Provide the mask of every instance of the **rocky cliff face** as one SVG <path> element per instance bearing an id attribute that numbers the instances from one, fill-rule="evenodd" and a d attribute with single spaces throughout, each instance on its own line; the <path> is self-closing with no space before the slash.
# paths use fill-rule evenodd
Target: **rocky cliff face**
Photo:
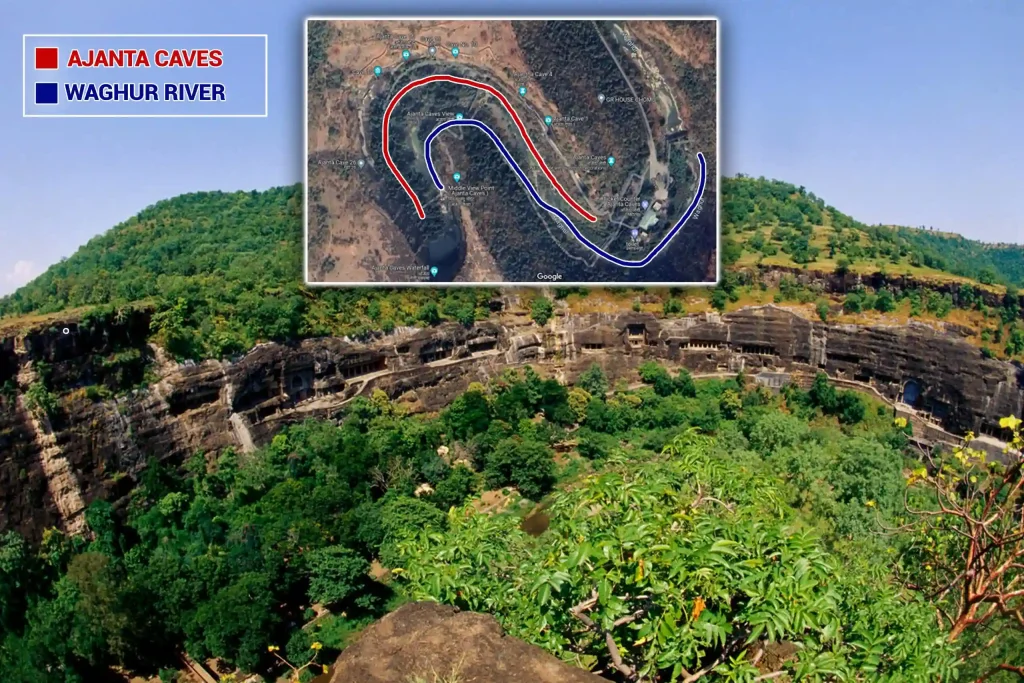
<path id="1" fill-rule="evenodd" d="M 365 344 L 330 338 L 308 340 L 292 344 L 262 344 L 238 360 L 180 364 L 166 361 L 160 351 L 145 345 L 146 319 L 123 320 L 119 329 L 79 334 L 71 323 L 0 341 L 0 379 L 16 379 L 22 394 L 0 398 L 0 529 L 16 528 L 33 537 L 48 525 L 81 530 L 83 507 L 97 497 L 123 503 L 149 457 L 178 464 L 197 451 L 213 452 L 230 447 L 247 452 L 266 442 L 284 425 L 312 417 L 330 418 L 355 397 L 380 389 L 415 412 L 439 410 L 475 381 L 485 382 L 509 366 L 529 364 L 568 383 L 595 362 L 612 378 L 636 379 L 635 367 L 651 358 L 701 374 L 746 372 L 771 385 L 823 371 L 846 385 L 865 388 L 893 401 L 904 399 L 951 431 L 998 434 L 998 418 L 1024 410 L 1024 371 L 1017 365 L 987 358 L 952 332 L 945 334 L 925 325 L 862 327 L 814 322 L 772 305 L 722 315 L 702 314 L 663 320 L 648 314 L 557 316 L 543 329 L 524 317 L 506 316 L 468 328 L 452 324 L 421 330 L 408 330 Z M 24 393 L 43 368 L 51 386 L 68 391 L 81 376 L 88 382 L 113 385 L 144 370 L 156 376 L 155 383 L 116 399 L 96 400 L 83 390 L 65 393 L 57 416 L 40 418 L 26 403 Z"/>
<path id="2" fill-rule="evenodd" d="M 952 280 L 939 282 L 903 274 L 876 272 L 869 274 L 812 270 L 793 267 L 760 266 L 739 269 L 735 271 L 742 281 L 762 283 L 769 287 L 778 287 L 783 277 L 788 277 L 800 284 L 828 294 L 844 294 L 863 286 L 874 290 L 889 289 L 897 298 L 905 292 L 916 290 L 927 290 L 950 295 L 955 305 L 962 308 L 970 308 L 973 302 L 964 300 L 960 283 Z M 1004 295 L 987 286 L 972 284 L 971 290 L 974 298 L 991 307 L 1000 307 L 1003 303 Z M 1024 294 L 1018 294 L 1018 304 L 1024 309 Z"/>

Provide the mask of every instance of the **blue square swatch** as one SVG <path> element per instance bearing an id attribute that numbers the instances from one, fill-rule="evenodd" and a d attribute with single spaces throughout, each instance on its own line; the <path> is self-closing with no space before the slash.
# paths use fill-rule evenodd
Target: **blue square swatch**
<path id="1" fill-rule="evenodd" d="M 35 104 L 58 104 L 58 83 L 35 83 Z"/>

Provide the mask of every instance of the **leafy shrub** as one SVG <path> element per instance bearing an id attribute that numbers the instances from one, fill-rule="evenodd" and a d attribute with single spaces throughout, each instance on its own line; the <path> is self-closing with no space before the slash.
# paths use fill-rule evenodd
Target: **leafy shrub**
<path id="1" fill-rule="evenodd" d="M 59 399 L 41 382 L 38 381 L 31 384 L 25 392 L 24 397 L 25 404 L 28 409 L 39 418 L 47 418 L 51 419 L 58 415 L 60 406 Z"/>
<path id="2" fill-rule="evenodd" d="M 531 303 L 531 318 L 539 325 L 543 326 L 548 322 L 553 314 L 553 306 L 550 300 L 542 296 L 537 296 Z"/>
<path id="3" fill-rule="evenodd" d="M 491 454 L 487 457 L 484 475 L 488 487 L 515 486 L 524 497 L 537 501 L 550 491 L 555 481 L 555 473 L 553 453 L 545 444 L 529 439 L 523 439 L 517 436 L 500 442 Z"/>
<path id="4" fill-rule="evenodd" d="M 402 545 L 402 572 L 397 576 L 414 598 L 436 600 L 468 610 L 497 613 L 508 632 L 566 657 L 587 656 L 606 669 L 615 665 L 625 677 L 678 681 L 688 673 L 711 667 L 725 680 L 750 680 L 760 673 L 741 652 L 783 640 L 801 642 L 792 658 L 774 665 L 791 678 L 820 671 L 824 679 L 834 670 L 877 671 L 883 666 L 872 644 L 884 641 L 884 672 L 888 679 L 923 682 L 952 676 L 955 653 L 937 631 L 933 611 L 922 603 L 909 600 L 869 567 L 842 562 L 813 535 L 793 529 L 784 512 L 783 499 L 775 483 L 737 465 L 709 456 L 711 442 L 687 433 L 653 462 L 621 462 L 573 489 L 557 493 L 546 510 L 551 522 L 545 534 L 535 540 L 522 531 L 512 515 L 455 515 L 447 535 L 419 535 Z M 532 557 L 547 557 L 545 562 L 528 561 Z"/>

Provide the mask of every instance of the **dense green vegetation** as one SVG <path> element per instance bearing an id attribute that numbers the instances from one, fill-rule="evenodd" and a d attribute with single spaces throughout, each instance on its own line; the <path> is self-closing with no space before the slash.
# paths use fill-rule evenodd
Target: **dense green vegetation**
<path id="1" fill-rule="evenodd" d="M 474 385 L 438 416 L 405 416 L 381 393 L 355 401 L 338 422 L 312 421 L 287 428 L 255 454 L 195 455 L 180 472 L 150 461 L 124 515 L 99 502 L 87 510 L 92 539 L 49 532 L 37 548 L 11 533 L 0 540 L 0 679 L 43 683 L 99 680 L 111 666 L 152 673 L 175 666 L 177 652 L 221 660 L 269 676 L 284 673 L 279 657 L 300 664 L 321 653 L 326 664 L 365 623 L 406 599 L 430 598 L 495 614 L 509 631 L 578 664 L 645 680 L 677 681 L 693 675 L 711 680 L 750 681 L 764 673 L 761 658 L 798 680 L 960 680 L 1014 660 L 1023 641 L 1008 620 L 1019 599 L 988 619 L 997 636 L 989 650 L 965 657 L 991 635 L 959 619 L 955 595 L 932 604 L 934 587 L 955 576 L 963 534 L 954 517 L 924 517 L 929 527 L 907 524 L 904 472 L 912 472 L 911 502 L 935 510 L 931 486 L 970 508 L 992 491 L 1010 513 L 1001 517 L 1000 561 L 1024 548 L 1018 536 L 1020 469 L 985 466 L 972 450 L 955 454 L 951 469 L 922 468 L 906 449 L 908 428 L 853 393 L 837 391 L 820 377 L 807 392 L 792 387 L 776 397 L 743 378 L 699 382 L 651 363 L 640 368 L 644 389 L 614 389 L 595 365 L 572 390 L 526 369 L 508 372 L 488 385 Z M 527 499 L 544 502 L 542 528 L 523 523 Z M 394 571 L 390 583 L 369 569 L 374 560 Z M 1012 569 L 998 584 L 1011 591 L 1021 572 Z M 961 627 L 936 620 L 936 607 L 944 608 Z M 330 611 L 314 621 L 314 603 Z"/>
<path id="2" fill-rule="evenodd" d="M 627 60 L 615 60 L 603 40 L 615 46 L 615 38 L 602 37 L 603 25 L 593 22 L 553 22 L 521 21 L 512 23 L 512 30 L 527 66 L 531 72 L 549 74 L 544 79 L 538 79 L 537 84 L 559 112 L 565 115 L 587 114 L 588 139 L 595 144 L 589 153 L 603 155 L 612 153 L 624 161 L 602 174 L 600 181 L 590 178 L 587 182 L 598 183 L 607 191 L 620 185 L 630 172 L 639 172 L 642 168 L 647 131 L 638 107 L 593 107 L 595 93 L 601 92 L 613 93 L 622 91 L 624 74 L 629 83 L 640 89 L 644 81 L 636 66 Z M 567 53 L 578 57 L 568 64 L 564 57 Z"/>
<path id="3" fill-rule="evenodd" d="M 836 390 L 820 375 L 807 392 L 792 387 L 775 397 L 744 379 L 704 382 L 649 362 L 640 366 L 641 390 L 614 388 L 596 365 L 570 389 L 526 369 L 471 388 L 437 416 L 405 416 L 382 394 L 355 401 L 338 419 L 289 426 L 256 453 L 197 454 L 180 468 L 150 462 L 124 511 L 98 501 L 87 511 L 91 537 L 70 537 L 51 529 L 37 547 L 12 533 L 0 536 L 0 681 L 67 683 L 101 680 L 114 668 L 152 674 L 177 668 L 181 651 L 272 677 L 289 662 L 328 662 L 359 629 L 403 600 L 429 598 L 495 614 L 509 631 L 575 663 L 621 679 L 755 681 L 783 672 L 792 680 L 943 681 L 1024 676 L 1024 539 L 1018 435 L 1004 463 L 966 447 L 950 454 L 916 452 L 907 445 L 910 428 L 856 393 Z M 97 238 L 0 303 L 0 317 L 41 314 L 88 306 L 81 330 L 104 327 L 131 307 L 151 310 L 153 339 L 180 358 L 231 357 L 262 341 L 324 335 L 364 337 L 406 326 L 486 318 L 494 292 L 481 289 L 308 289 L 301 284 L 301 187 L 246 193 L 196 193 L 161 202 Z M 864 225 L 799 186 L 742 176 L 723 180 L 724 263 L 785 255 L 797 265 L 825 263 L 839 271 L 931 269 L 1008 287 L 1001 300 L 985 302 L 980 284 L 845 291 L 841 312 L 895 311 L 946 318 L 958 309 L 983 313 L 982 340 L 1010 356 L 1024 354 L 1017 285 L 1024 285 L 1024 250 L 919 229 Z M 95 398 L 145 382 L 146 356 L 132 346 L 97 358 Z M 39 381 L 22 388 L 25 408 L 42 418 L 57 414 L 65 387 L 36 363 Z M 823 321 L 840 312 L 820 292 L 787 276 L 780 281 L 775 301 L 811 304 Z M 310 76 L 324 86 L 341 77 L 324 63 L 327 26 L 311 29 Z M 710 296 L 720 311 L 758 283 L 734 267 Z M 638 129 L 621 116 L 603 121 L 613 139 L 635 143 Z M 529 317 L 544 326 L 556 312 L 550 298 L 529 298 Z M 598 36 L 571 32 L 552 37 L 604 55 Z M 683 292 L 673 290 L 661 303 L 665 316 L 684 313 Z M 705 92 L 709 74 L 688 74 L 688 92 Z M 2 388 L 5 401 L 17 392 L 12 380 Z M 528 52 L 549 61 L 550 49 Z"/>
<path id="4" fill-rule="evenodd" d="M 52 312 L 79 306 L 103 306 L 113 310 L 143 300 L 154 307 L 153 328 L 156 339 L 180 358 L 228 357 L 246 351 L 260 341 L 324 335 L 364 336 L 401 325 L 430 324 L 446 319 L 469 323 L 488 314 L 487 304 L 494 292 L 480 289 L 437 290 L 307 289 L 301 283 L 302 192 L 299 185 L 251 193 L 198 193 L 160 202 L 83 246 L 71 257 L 49 268 L 42 276 L 0 301 L 0 316 Z"/>
<path id="5" fill-rule="evenodd" d="M 301 284 L 301 187 L 293 186 L 260 192 L 196 193 L 160 202 L 91 241 L 14 294 L 0 299 L 0 317 L 51 313 L 77 307 L 101 307 L 96 315 L 117 316 L 127 305 L 140 303 L 153 309 L 153 337 L 180 358 L 231 357 L 262 341 L 325 335 L 345 335 L 362 338 L 402 326 L 435 324 L 445 319 L 469 324 L 490 314 L 491 289 L 308 289 Z M 882 270 L 917 264 L 990 282 L 1023 283 L 1024 256 L 1018 246 L 993 246 L 921 230 L 865 226 L 828 205 L 804 189 L 786 183 L 741 177 L 723 179 L 723 222 L 726 235 L 743 236 L 742 244 L 728 237 L 723 243 L 723 258 L 727 263 L 752 250 L 764 256 L 785 252 L 797 264 L 824 258 L 838 271 L 867 263 Z M 978 286 L 964 283 L 956 291 L 941 293 L 927 289 L 895 292 L 895 296 L 912 298 L 912 313 L 923 311 L 944 317 L 951 308 L 984 309 Z M 735 290 L 746 274 L 732 269 L 711 296 L 719 310 L 739 297 Z M 1015 287 L 1006 296 L 1007 312 L 1016 307 L 1016 315 L 989 330 L 992 343 L 1001 349 L 1016 333 L 1008 325 L 1019 317 Z M 819 294 L 783 282 L 782 300 L 814 300 Z M 872 298 L 859 307 L 886 310 L 888 293 L 862 292 Z M 543 298 L 533 302 L 533 318 L 546 321 L 551 315 Z M 670 296 L 664 303 L 665 315 L 682 312 L 682 303 Z M 815 232 L 815 225 L 827 225 L 827 244 Z M 857 292 L 847 310 L 857 309 Z"/>
<path id="6" fill-rule="evenodd" d="M 727 235 L 743 235 L 742 246 L 733 238 L 726 238 L 722 254 L 727 263 L 735 262 L 745 251 L 766 256 L 786 253 L 795 264 L 807 264 L 826 258 L 834 260 L 837 268 L 847 268 L 858 263 L 868 263 L 875 267 L 897 270 L 897 266 L 926 267 L 973 279 L 984 284 L 1005 284 L 1024 285 L 1024 248 L 1016 245 L 990 245 L 956 235 L 935 232 L 927 229 L 863 224 L 831 206 L 804 187 L 784 182 L 741 176 L 722 179 L 723 232 Z M 829 231 L 824 243 L 814 243 L 816 226 L 827 226 Z"/>

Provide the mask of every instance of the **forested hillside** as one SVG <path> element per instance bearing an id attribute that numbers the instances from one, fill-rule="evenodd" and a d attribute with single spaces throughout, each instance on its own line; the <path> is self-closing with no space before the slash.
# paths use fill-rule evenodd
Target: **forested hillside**
<path id="1" fill-rule="evenodd" d="M 829 270 L 844 268 L 867 272 L 887 269 L 895 273 L 929 274 L 946 273 L 971 279 L 984 284 L 1024 285 L 1024 247 L 1016 245 L 990 245 L 953 234 L 942 233 L 929 229 L 864 224 L 834 208 L 802 186 L 761 178 L 740 177 L 723 179 L 723 225 L 727 243 L 723 250 L 729 262 L 801 265 Z"/>
<path id="2" fill-rule="evenodd" d="M 198 454 L 179 472 L 151 463 L 123 515 L 99 501 L 87 510 L 92 539 L 51 532 L 34 548 L 12 533 L 0 537 L 0 680 L 30 683 L 98 682 L 114 669 L 174 679 L 181 651 L 272 680 L 287 672 L 281 658 L 317 674 L 362 626 L 403 600 L 427 598 L 494 614 L 512 634 L 617 681 L 877 681 L 971 680 L 1000 666 L 1019 666 L 1024 641 L 1015 621 L 1022 606 L 1019 527 L 1021 467 L 990 466 L 973 450 L 958 451 L 938 469 L 922 468 L 908 444 L 908 429 L 883 406 L 830 386 L 822 374 L 808 392 L 790 388 L 777 397 L 743 378 L 698 382 L 649 362 L 639 369 L 645 388 L 612 390 L 596 365 L 572 389 L 532 372 L 510 370 L 487 385 L 476 384 L 437 416 L 407 416 L 381 393 L 354 401 L 339 424 L 311 421 L 287 428 L 254 455 L 224 451 L 214 462 Z M 968 580 L 963 553 L 979 541 Z"/>
<path id="3" fill-rule="evenodd" d="M 302 285 L 302 188 L 296 185 L 259 192 L 210 192 L 185 195 L 158 203 L 92 240 L 17 292 L 0 300 L 0 316 L 44 313 L 84 306 L 118 307 L 143 300 L 155 308 L 156 338 L 180 358 L 223 357 L 243 352 L 261 341 L 328 335 L 364 335 L 372 331 L 388 331 L 397 325 L 428 324 L 445 318 L 469 322 L 486 315 L 487 290 L 408 290 L 356 289 L 309 290 Z"/>
<path id="4" fill-rule="evenodd" d="M 228 357 L 243 352 L 260 341 L 324 335 L 362 336 L 404 325 L 429 325 L 446 318 L 466 323 L 488 316 L 488 303 L 496 292 L 484 289 L 308 289 L 302 285 L 302 191 L 299 185 L 260 192 L 196 193 L 160 202 L 91 241 L 14 294 L 0 299 L 0 316 L 8 318 L 85 306 L 120 307 L 141 301 L 155 310 L 154 337 L 180 358 Z M 723 179 L 723 260 L 727 273 L 755 265 L 916 275 L 924 280 L 958 278 L 1014 286 L 1024 282 L 1024 247 L 992 246 L 963 238 L 918 229 L 863 225 L 804 189 L 787 183 L 742 177 Z M 728 276 L 711 303 L 719 309 L 735 298 L 736 277 Z M 1001 344 L 1014 330 L 987 333 Z M 678 302 L 665 298 L 666 311 L 681 312 Z M 968 309 L 975 297 L 967 296 Z"/>
<path id="5" fill-rule="evenodd" d="M 180 472 L 151 461 L 123 511 L 97 501 L 86 512 L 92 538 L 49 532 L 38 547 L 9 532 L 0 538 L 0 680 L 51 683 L 99 682 L 125 671 L 174 680 L 183 653 L 274 680 L 295 664 L 304 682 L 320 671 L 362 626 L 407 599 L 431 599 L 494 614 L 510 633 L 617 681 L 894 681 L 1013 680 L 1024 668 L 1020 437 L 998 463 L 967 447 L 950 454 L 918 452 L 885 406 L 830 386 L 822 374 L 807 392 L 792 387 L 775 396 L 743 378 L 698 382 L 649 362 L 638 369 L 644 388 L 613 387 L 595 365 L 571 389 L 528 368 L 471 387 L 439 414 L 408 416 L 382 393 L 355 400 L 337 420 L 291 425 L 255 453 L 196 454 Z M 306 289 L 301 283 L 301 187 L 250 193 L 199 193 L 161 202 L 92 241 L 0 304 L 9 326 L 27 316 L 83 307 L 113 312 L 132 303 L 152 309 L 154 339 L 180 358 L 230 357 L 262 340 L 321 335 L 366 335 L 448 319 L 469 323 L 490 314 L 491 290 Z M 730 272 L 717 289 L 700 295 L 718 310 L 761 296 L 814 308 L 822 319 L 906 308 L 908 316 L 977 318 L 983 340 L 1005 344 L 1008 356 L 1024 352 L 1015 283 L 1022 269 L 1018 247 L 994 247 L 926 231 L 864 226 L 799 187 L 742 177 L 726 181 L 723 207 Z M 952 290 L 848 291 L 840 305 L 786 275 L 773 290 L 739 270 L 755 264 L 871 271 L 887 268 L 928 278 L 971 277 L 1012 286 L 983 301 L 984 285 L 960 280 Z M 556 289 L 567 305 L 651 306 L 664 315 L 680 315 L 699 298 L 677 290 L 604 292 Z M 551 300 L 531 294 L 529 314 L 542 325 L 555 313 Z"/>

